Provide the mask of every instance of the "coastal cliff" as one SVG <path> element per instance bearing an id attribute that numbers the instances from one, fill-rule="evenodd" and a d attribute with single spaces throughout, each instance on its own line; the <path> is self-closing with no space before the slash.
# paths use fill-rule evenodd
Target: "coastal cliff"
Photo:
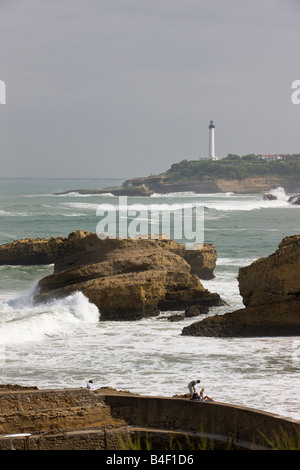
<path id="1" fill-rule="evenodd" d="M 138 196 L 145 197 L 150 196 L 156 193 L 160 194 L 164 194 L 180 192 L 194 192 L 198 194 L 203 194 L 227 192 L 233 192 L 237 194 L 259 194 L 277 187 L 283 187 L 286 192 L 296 192 L 300 191 L 300 183 L 286 178 L 270 177 L 257 177 L 241 179 L 205 178 L 198 180 L 191 179 L 187 181 L 177 182 L 170 182 L 166 175 L 158 175 L 158 176 L 135 178 L 127 180 L 119 187 L 107 187 L 103 189 L 76 189 L 57 194 L 66 194 L 76 192 L 80 194 L 102 194 L 109 193 L 115 196 Z"/>
<path id="2" fill-rule="evenodd" d="M 233 192 L 237 194 L 254 193 L 259 194 L 277 187 L 283 187 L 286 193 L 300 193 L 300 154 L 273 156 L 264 156 L 272 158 L 260 158 L 261 156 L 252 154 L 241 156 L 228 154 L 227 157 L 216 160 L 207 159 L 185 160 L 172 164 L 168 170 L 159 174 L 143 177 L 136 177 L 125 180 L 120 187 L 108 187 L 103 189 L 85 190 L 87 189 L 71 190 L 61 194 L 76 192 L 83 194 L 99 194 L 110 193 L 115 196 L 150 196 L 155 193 L 162 194 L 177 192 L 194 192 L 199 194 L 212 193 Z"/>
<path id="3" fill-rule="evenodd" d="M 240 268 L 238 277 L 240 293 L 243 298 L 245 308 L 232 312 L 207 318 L 184 328 L 181 334 L 196 336 L 218 336 L 222 337 L 245 336 L 300 336 L 300 234 L 284 238 L 274 253 L 267 257 L 259 259 L 248 266 Z"/>
<path id="4" fill-rule="evenodd" d="M 184 309 L 192 305 L 203 307 L 223 304 L 220 296 L 216 293 L 211 293 L 202 286 L 198 274 L 191 274 L 191 267 L 179 252 L 184 252 L 184 248 L 171 241 L 144 239 L 99 239 L 96 234 L 78 230 L 72 233 L 58 245 L 55 254 L 54 272 L 39 281 L 35 301 L 42 302 L 50 299 L 64 297 L 77 291 L 81 291 L 90 301 L 98 307 L 100 314 L 100 320 L 133 320 L 149 316 L 157 315 L 160 311 Z M 194 257 L 194 270 L 198 269 L 199 258 L 196 251 Z"/>
<path id="5" fill-rule="evenodd" d="M 300 183 L 290 179 L 271 176 L 251 177 L 239 179 L 217 178 L 206 176 L 199 179 L 190 178 L 186 180 L 174 182 L 169 178 L 167 174 L 142 178 L 135 178 L 127 180 L 122 184 L 120 191 L 127 192 L 127 195 L 130 195 L 130 191 L 141 191 L 140 195 L 150 195 L 154 193 L 159 193 L 163 194 L 175 192 L 186 192 L 191 191 L 200 194 L 210 193 L 231 192 L 238 194 L 247 194 L 252 193 L 259 194 L 277 187 L 282 187 L 288 192 L 294 192 L 300 189 Z M 118 195 L 113 189 L 112 194 Z"/>

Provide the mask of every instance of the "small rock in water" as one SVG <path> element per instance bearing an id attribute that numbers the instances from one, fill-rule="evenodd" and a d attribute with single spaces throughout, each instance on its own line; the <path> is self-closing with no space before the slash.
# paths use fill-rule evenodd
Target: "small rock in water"
<path id="1" fill-rule="evenodd" d="M 288 199 L 288 202 L 293 205 L 300 205 L 300 195 L 295 195 L 297 196 L 293 196 Z"/>

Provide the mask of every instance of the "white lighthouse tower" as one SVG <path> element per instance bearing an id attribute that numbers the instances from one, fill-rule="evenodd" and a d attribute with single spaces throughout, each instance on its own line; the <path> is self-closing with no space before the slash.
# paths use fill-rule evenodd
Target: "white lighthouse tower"
<path id="1" fill-rule="evenodd" d="M 219 157 L 215 156 L 215 147 L 214 136 L 214 132 L 215 126 L 212 120 L 210 121 L 209 130 L 209 158 L 213 160 L 218 160 L 218 158 Z"/>
<path id="2" fill-rule="evenodd" d="M 200 160 L 218 160 L 218 158 L 215 154 L 215 150 L 214 133 L 215 126 L 212 120 L 210 121 L 209 130 L 209 148 L 208 155 L 199 157 Z"/>

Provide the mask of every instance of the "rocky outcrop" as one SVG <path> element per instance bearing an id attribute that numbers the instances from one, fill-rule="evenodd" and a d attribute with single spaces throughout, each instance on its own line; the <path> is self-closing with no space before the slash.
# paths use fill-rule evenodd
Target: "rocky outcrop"
<path id="1" fill-rule="evenodd" d="M 123 185 L 119 187 L 113 186 L 115 187 L 106 187 L 103 189 L 77 189 L 69 190 L 64 192 L 56 193 L 58 195 L 62 195 L 67 194 L 76 193 L 84 195 L 103 194 L 111 194 L 115 196 L 133 196 L 131 197 L 140 196 L 151 196 L 154 191 L 150 189 L 145 184 L 141 183 L 142 184 L 130 187 L 124 187 Z"/>
<path id="2" fill-rule="evenodd" d="M 99 239 L 96 234 L 80 231 L 74 232 L 57 247 L 53 274 L 46 277 L 39 281 L 37 293 L 35 299 L 38 302 L 66 296 L 76 291 L 80 291 L 94 304 L 99 308 L 101 320 L 133 320 L 148 316 L 157 315 L 160 311 L 184 309 L 191 305 L 197 305 L 201 307 L 223 304 L 220 296 L 205 289 L 196 274 L 191 274 L 191 266 L 176 252 L 176 244 L 170 242 L 165 245 L 163 241 L 147 239 Z"/>
<path id="3" fill-rule="evenodd" d="M 277 196 L 270 194 L 265 194 L 262 196 L 262 200 L 268 200 L 266 201 L 272 200 L 276 200 L 278 199 Z"/>
<path id="4" fill-rule="evenodd" d="M 286 192 L 300 191 L 300 183 L 292 178 L 264 177 L 259 177 L 245 178 L 240 180 L 236 179 L 227 179 L 204 177 L 198 180 L 189 179 L 188 181 L 170 182 L 166 174 L 162 174 L 154 176 L 128 179 L 119 187 L 109 187 L 102 189 L 89 190 L 85 189 L 70 190 L 60 194 L 67 194 L 75 192 L 82 194 L 101 194 L 110 193 L 115 196 L 150 196 L 155 193 L 165 194 L 175 192 L 194 192 L 200 194 L 228 192 L 233 192 L 237 194 L 260 194 L 276 187 L 283 187 Z"/>
<path id="5" fill-rule="evenodd" d="M 200 279 L 204 279 L 206 280 L 214 278 L 214 270 L 216 266 L 217 258 L 217 251 L 214 245 L 206 243 L 199 245 L 197 249 L 187 249 L 182 245 L 170 239 L 163 239 L 163 238 L 156 241 L 164 249 L 166 249 L 184 258 L 186 262 L 190 265 L 191 269 L 191 274 L 197 274 Z"/>
<path id="6" fill-rule="evenodd" d="M 293 196 L 288 199 L 288 202 L 293 205 L 300 205 L 300 195 L 295 195 L 297 196 Z"/>
<path id="7" fill-rule="evenodd" d="M 58 256 L 61 258 L 67 245 L 63 245 L 66 239 L 61 237 L 54 237 L 49 239 L 39 238 L 27 238 L 23 240 L 17 240 L 0 246 L 0 265 L 33 265 L 52 264 Z M 216 248 L 211 244 L 206 243 L 192 250 L 186 250 L 184 246 L 170 239 L 163 239 L 161 238 L 156 241 L 163 249 L 166 249 L 184 258 L 191 267 L 191 274 L 197 274 L 200 279 L 212 279 L 214 276 L 214 270 L 216 266 L 217 256 Z M 60 245 L 64 246 L 59 250 Z"/>
<path id="8" fill-rule="evenodd" d="M 31 239 L 33 238 L 28 238 L 21 240 L 17 240 L 0 246 L 0 265 L 35 265 L 52 264 L 54 261 L 55 253 L 58 247 L 63 241 L 63 237 L 56 237 L 48 239 L 40 238 Z"/>
<path id="9" fill-rule="evenodd" d="M 170 315 L 166 315 L 165 317 L 161 317 L 169 321 L 174 322 L 183 320 L 186 318 L 194 317 L 205 314 L 206 315 L 209 311 L 209 307 L 205 307 L 201 306 L 201 307 L 193 305 L 187 307 L 184 312 L 181 312 L 176 314 Z"/>
<path id="10" fill-rule="evenodd" d="M 182 335 L 208 336 L 295 336 L 300 335 L 300 234 L 282 239 L 277 250 L 268 257 L 259 259 L 247 267 L 240 268 L 238 277 L 240 293 L 243 298 L 245 308 L 229 313 L 208 318 L 184 328 Z"/>

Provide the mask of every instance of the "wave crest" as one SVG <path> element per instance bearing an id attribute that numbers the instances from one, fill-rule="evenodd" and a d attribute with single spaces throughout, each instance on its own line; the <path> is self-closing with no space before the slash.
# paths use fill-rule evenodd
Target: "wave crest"
<path id="1" fill-rule="evenodd" d="M 33 303 L 34 290 L 17 298 L 2 303 L 1 308 L 2 312 L 0 326 L 0 344 L 5 345 L 28 342 L 29 341 L 39 341 L 45 339 L 45 337 L 67 334 L 70 327 L 78 325 L 82 323 L 97 323 L 99 320 L 99 312 L 97 307 L 93 304 L 80 292 L 76 292 L 64 298 L 37 305 Z"/>

